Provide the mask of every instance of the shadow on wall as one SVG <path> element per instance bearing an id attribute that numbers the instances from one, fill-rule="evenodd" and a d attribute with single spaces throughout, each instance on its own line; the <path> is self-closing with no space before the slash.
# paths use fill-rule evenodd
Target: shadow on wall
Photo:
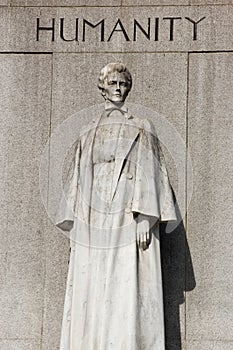
<path id="1" fill-rule="evenodd" d="M 183 221 L 182 220 L 178 227 L 171 233 L 165 233 L 166 224 L 161 224 L 160 230 L 161 248 L 161 258 L 163 282 L 164 303 L 165 325 L 165 332 L 166 350 L 182 350 L 181 340 L 180 319 L 179 306 L 185 302 L 185 297 L 184 295 L 185 291 L 190 291 L 194 289 L 196 284 L 192 262 Z M 179 218 L 181 213 L 176 213 Z"/>

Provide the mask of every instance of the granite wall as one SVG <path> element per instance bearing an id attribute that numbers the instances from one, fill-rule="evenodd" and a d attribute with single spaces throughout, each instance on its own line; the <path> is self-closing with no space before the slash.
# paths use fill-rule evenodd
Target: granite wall
<path id="1" fill-rule="evenodd" d="M 2 172 L 0 181 L 1 223 L 1 239 L 0 252 L 1 258 L 0 349 L 5 350 L 58 350 L 69 255 L 69 240 L 57 230 L 49 219 L 42 203 L 39 182 L 40 163 L 47 141 L 61 123 L 78 111 L 103 102 L 95 83 L 99 70 L 108 62 L 119 60 L 127 64 L 133 76 L 133 88 L 128 102 L 138 103 L 162 115 L 187 146 L 186 153 L 178 154 L 180 174 L 184 180 L 180 184 L 176 161 L 164 146 L 171 180 L 182 211 L 186 212 L 180 225 L 170 234 L 165 233 L 166 227 L 161 227 L 161 246 L 164 288 L 166 335 L 166 350 L 231 350 L 233 346 L 233 293 L 233 278 L 232 229 L 233 165 L 232 161 L 233 131 L 232 113 L 233 67 L 232 24 L 233 10 L 231 0 L 107 0 L 102 1 L 92 0 L 0 0 L 0 81 L 1 155 L 0 160 Z M 50 177 L 51 146 L 48 150 L 47 178 L 46 191 L 48 200 L 53 187 Z M 88 121 L 88 116 L 79 121 L 80 125 Z M 188 166 L 189 155 L 193 166 Z M 93 29 L 88 22 L 94 25 L 101 23 Z"/>

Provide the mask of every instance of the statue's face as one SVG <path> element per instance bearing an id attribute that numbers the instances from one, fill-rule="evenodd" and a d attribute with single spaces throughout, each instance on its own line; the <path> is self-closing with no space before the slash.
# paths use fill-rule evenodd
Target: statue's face
<path id="1" fill-rule="evenodd" d="M 124 73 L 120 73 L 116 71 L 116 72 L 109 73 L 105 80 L 104 81 L 104 94 L 106 99 L 114 103 L 123 103 L 125 100 L 127 96 L 130 89 L 130 87 Z"/>

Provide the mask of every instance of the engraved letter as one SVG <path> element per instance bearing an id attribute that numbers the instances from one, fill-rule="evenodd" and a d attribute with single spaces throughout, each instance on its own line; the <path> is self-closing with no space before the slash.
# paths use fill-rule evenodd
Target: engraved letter
<path id="1" fill-rule="evenodd" d="M 124 27 L 123 26 L 123 25 L 120 19 L 119 18 L 115 25 L 107 41 L 109 42 L 110 41 L 112 36 L 114 33 L 115 32 L 122 32 L 124 35 L 126 41 L 130 41 L 130 40 Z M 119 23 L 119 26 L 122 28 L 120 29 L 116 29 L 118 25 Z"/>
<path id="2" fill-rule="evenodd" d="M 39 41 L 39 31 L 52 31 L 52 40 L 54 43 L 55 39 L 55 18 L 52 18 L 52 27 L 41 27 L 40 24 L 40 18 L 37 18 L 37 39 L 35 40 Z"/>
<path id="3" fill-rule="evenodd" d="M 86 25 L 90 26 L 91 28 L 95 28 L 100 25 L 101 25 L 101 40 L 103 43 L 104 39 L 104 19 L 99 22 L 95 25 L 84 19 L 83 20 L 83 36 L 82 41 L 85 42 Z"/>
<path id="4" fill-rule="evenodd" d="M 155 41 L 158 41 L 159 39 L 159 19 L 157 16 L 155 19 Z"/>
<path id="5" fill-rule="evenodd" d="M 197 24 L 199 23 L 207 17 L 204 17 L 200 19 L 201 20 L 195 22 L 195 21 L 188 17 L 185 17 L 185 19 L 186 19 L 192 23 L 193 23 L 193 40 L 197 40 Z"/>
<path id="6" fill-rule="evenodd" d="M 179 20 L 177 19 L 181 20 L 183 18 L 179 17 L 164 17 L 163 20 L 169 20 L 170 22 L 170 39 L 168 40 L 173 41 L 174 33 L 174 20 Z"/>
<path id="7" fill-rule="evenodd" d="M 148 18 L 148 28 L 146 33 L 146 31 L 136 19 L 134 19 L 134 28 L 133 41 L 136 41 L 137 35 L 137 28 L 139 28 L 141 32 L 145 35 L 148 40 L 150 40 L 150 18 Z"/>
<path id="8" fill-rule="evenodd" d="M 75 37 L 74 39 L 65 39 L 64 34 L 64 18 L 60 18 L 60 36 L 62 40 L 67 42 L 74 41 L 78 41 L 78 18 L 76 18 Z"/>

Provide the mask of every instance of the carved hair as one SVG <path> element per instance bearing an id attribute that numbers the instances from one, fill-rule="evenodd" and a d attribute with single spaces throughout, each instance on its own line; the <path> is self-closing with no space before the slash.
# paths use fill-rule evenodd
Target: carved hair
<path id="1" fill-rule="evenodd" d="M 101 69 L 98 83 L 98 87 L 102 92 L 103 97 L 104 95 L 104 81 L 109 74 L 115 72 L 124 73 L 126 79 L 128 84 L 129 90 L 130 92 L 132 85 L 132 77 L 129 71 L 123 63 L 117 63 L 113 62 L 108 64 L 104 67 Z"/>

